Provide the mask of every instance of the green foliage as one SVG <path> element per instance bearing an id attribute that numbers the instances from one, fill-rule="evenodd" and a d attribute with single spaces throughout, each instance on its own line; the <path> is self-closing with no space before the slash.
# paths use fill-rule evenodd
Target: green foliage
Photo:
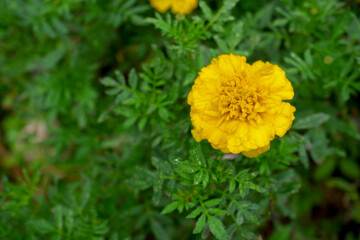
<path id="1" fill-rule="evenodd" d="M 189 15 L 159 14 L 152 8 L 147 0 L 59 0 L 55 1 L 13 0 L 0 3 L 0 239 L 65 239 L 69 240 L 172 239 L 359 239 L 360 216 L 359 178 L 360 174 L 358 141 L 360 137 L 359 126 L 360 30 L 358 2 L 330 0 L 314 1 L 275 1 L 201 0 L 197 9 Z M 270 61 L 284 69 L 295 90 L 295 98 L 291 103 L 297 109 L 291 130 L 284 137 L 273 140 L 269 151 L 252 160 L 240 155 L 225 154 L 213 149 L 205 140 L 197 144 L 192 137 L 187 96 L 199 71 L 215 56 L 231 53 L 246 56 L 251 63 L 257 60 Z"/>

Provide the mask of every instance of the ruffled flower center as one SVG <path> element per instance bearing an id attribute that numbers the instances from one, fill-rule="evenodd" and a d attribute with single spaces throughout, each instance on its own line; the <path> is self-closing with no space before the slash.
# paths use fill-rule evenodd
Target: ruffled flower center
<path id="1" fill-rule="evenodd" d="M 256 88 L 240 80 L 237 81 L 233 80 L 231 81 L 224 81 L 221 85 L 218 96 L 218 109 L 221 114 L 226 116 L 226 120 L 233 119 L 237 119 L 243 121 L 247 121 L 254 120 L 257 122 L 262 120 L 258 113 L 265 111 L 265 108 L 261 106 L 260 102 L 261 98 L 260 93 L 256 91 Z"/>

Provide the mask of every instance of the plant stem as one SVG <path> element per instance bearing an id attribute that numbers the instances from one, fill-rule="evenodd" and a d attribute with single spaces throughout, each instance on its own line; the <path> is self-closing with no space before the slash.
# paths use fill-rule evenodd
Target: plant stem
<path id="1" fill-rule="evenodd" d="M 205 25 L 204 32 L 205 32 L 214 24 L 221 14 L 224 8 L 224 4 L 218 11 L 215 15 L 206 26 Z"/>

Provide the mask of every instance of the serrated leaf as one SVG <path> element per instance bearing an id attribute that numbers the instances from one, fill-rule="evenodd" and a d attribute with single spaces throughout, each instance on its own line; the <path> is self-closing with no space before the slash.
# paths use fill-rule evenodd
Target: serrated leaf
<path id="1" fill-rule="evenodd" d="M 196 234 L 200 233 L 204 227 L 204 226 L 206 222 L 206 215 L 204 214 L 202 214 L 198 220 L 197 220 L 195 229 L 194 229 L 193 233 Z"/>
<path id="2" fill-rule="evenodd" d="M 307 170 L 309 167 L 309 158 L 306 152 L 306 149 L 304 144 L 301 144 L 299 147 L 299 158 L 301 162 Z"/>
<path id="3" fill-rule="evenodd" d="M 224 226 L 222 222 L 218 219 L 214 217 L 210 216 L 208 220 L 210 231 L 217 239 L 222 240 L 228 240 L 229 237 L 227 231 L 226 231 Z"/>
<path id="4" fill-rule="evenodd" d="M 222 216 L 227 214 L 227 212 L 228 211 L 217 208 L 212 208 L 207 211 L 212 215 Z"/>
<path id="5" fill-rule="evenodd" d="M 317 113 L 298 120 L 293 124 L 292 128 L 295 129 L 305 129 L 314 128 L 329 120 L 330 118 L 330 116 L 326 114 L 322 113 Z"/>
<path id="6" fill-rule="evenodd" d="M 231 180 L 229 186 L 229 192 L 231 193 L 235 190 L 236 186 L 236 184 L 235 180 Z"/>
<path id="7" fill-rule="evenodd" d="M 101 123 L 107 119 L 110 114 L 110 111 L 106 110 L 107 111 L 102 112 L 100 116 L 98 117 L 97 122 L 100 123 Z"/>
<path id="8" fill-rule="evenodd" d="M 195 218 L 196 217 L 202 212 L 202 208 L 200 207 L 197 208 L 188 215 L 187 214 L 186 218 Z"/>
<path id="9" fill-rule="evenodd" d="M 203 176 L 203 171 L 201 170 L 195 175 L 194 179 L 194 183 L 195 185 L 199 184 L 202 180 Z"/>
<path id="10" fill-rule="evenodd" d="M 117 70 L 115 72 L 116 79 L 119 81 L 120 84 L 125 85 L 126 85 L 125 77 L 124 76 L 121 71 Z"/>
<path id="11" fill-rule="evenodd" d="M 258 192 L 263 193 L 265 192 L 265 189 L 260 186 L 255 184 L 256 183 L 250 182 L 246 182 L 244 183 L 245 187 L 249 188 Z"/>
<path id="12" fill-rule="evenodd" d="M 156 13 L 155 12 L 156 18 L 150 18 L 146 19 L 147 22 L 153 24 L 156 28 L 160 29 L 164 32 L 169 32 L 171 29 L 171 24 L 168 23 L 163 20 L 160 14 Z"/>
<path id="13" fill-rule="evenodd" d="M 245 210 L 244 211 L 244 215 L 245 219 L 246 219 L 252 223 L 256 223 L 254 224 L 258 223 L 259 220 L 258 219 L 254 214 L 249 211 Z"/>
<path id="14" fill-rule="evenodd" d="M 131 87 L 135 89 L 137 87 L 138 81 L 138 77 L 135 70 L 133 69 L 131 69 L 129 75 L 129 83 Z"/>
<path id="15" fill-rule="evenodd" d="M 244 218 L 243 213 L 240 209 L 237 213 L 236 217 L 236 221 L 237 225 L 242 225 L 244 222 Z"/>
<path id="16" fill-rule="evenodd" d="M 213 37 L 218 46 L 221 50 L 224 53 L 228 53 L 229 51 L 228 47 L 225 41 L 222 39 L 217 35 L 216 35 Z"/>
<path id="17" fill-rule="evenodd" d="M 229 13 L 227 12 L 229 11 L 236 6 L 236 4 L 240 1 L 238 0 L 224 0 L 224 8 L 223 12 Z"/>
<path id="18" fill-rule="evenodd" d="M 115 80 L 109 77 L 104 77 L 106 78 L 101 79 L 101 81 L 100 81 L 104 86 L 111 87 L 117 86 L 118 84 Z"/>
<path id="19" fill-rule="evenodd" d="M 249 173 L 248 175 L 249 169 L 244 169 L 246 170 L 243 170 L 237 173 L 236 178 L 241 179 L 243 179 L 249 175 Z"/>
<path id="20" fill-rule="evenodd" d="M 177 202 L 173 202 L 169 204 L 162 210 L 161 214 L 166 214 L 172 212 L 176 209 L 177 209 L 177 208 L 179 204 L 179 202 L 175 201 Z"/>
<path id="21" fill-rule="evenodd" d="M 153 186 L 153 192 L 152 201 L 154 205 L 158 205 L 163 194 L 163 186 L 164 180 L 162 179 L 156 179 Z"/>
<path id="22" fill-rule="evenodd" d="M 204 205 L 207 207 L 211 207 L 219 204 L 222 200 L 221 198 L 217 198 L 209 200 L 205 202 L 204 201 Z"/>
<path id="23" fill-rule="evenodd" d="M 203 188 L 207 188 L 206 187 L 209 181 L 209 172 L 205 171 L 204 174 L 202 181 Z"/>
<path id="24" fill-rule="evenodd" d="M 198 144 L 196 147 L 190 150 L 190 160 L 195 163 L 204 167 L 206 167 L 206 162 L 201 150 L 201 146 Z"/>
<path id="25" fill-rule="evenodd" d="M 243 183 L 239 183 L 239 187 L 240 195 L 243 199 L 244 198 L 246 194 L 246 190 L 244 184 Z"/>
<path id="26" fill-rule="evenodd" d="M 213 16 L 212 12 L 210 8 L 206 3 L 205 1 L 200 1 L 199 4 L 199 6 L 204 15 L 207 20 L 209 20 L 213 18 Z"/>
<path id="27" fill-rule="evenodd" d="M 125 128 L 127 128 L 131 126 L 137 121 L 137 117 L 135 116 L 131 116 L 133 117 L 128 118 L 123 124 Z"/>
<path id="28" fill-rule="evenodd" d="M 119 88 L 111 88 L 113 89 L 109 89 L 105 91 L 106 95 L 112 96 L 117 94 L 121 92 L 121 89 Z"/>

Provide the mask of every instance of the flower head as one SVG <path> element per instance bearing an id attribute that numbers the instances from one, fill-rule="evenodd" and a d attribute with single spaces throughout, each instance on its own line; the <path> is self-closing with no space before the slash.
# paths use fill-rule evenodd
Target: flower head
<path id="1" fill-rule="evenodd" d="M 171 7 L 171 11 L 175 14 L 188 14 L 194 10 L 197 6 L 198 4 L 198 0 L 150 0 L 150 2 L 151 6 L 155 8 L 158 11 L 162 13 L 166 12 Z"/>
<path id="2" fill-rule="evenodd" d="M 192 133 L 196 141 L 207 139 L 215 149 L 219 149 L 226 153 L 241 153 L 248 157 L 255 157 L 270 149 L 270 141 L 274 139 L 275 135 L 282 137 L 291 126 L 293 120 L 295 108 L 284 100 L 289 100 L 293 98 L 294 92 L 291 84 L 286 77 L 285 72 L 279 67 L 268 62 L 257 61 L 251 65 L 247 63 L 245 57 L 231 54 L 229 55 L 222 55 L 212 60 L 211 64 L 201 70 L 188 96 L 188 103 L 191 107 L 190 116 L 194 127 Z"/>

